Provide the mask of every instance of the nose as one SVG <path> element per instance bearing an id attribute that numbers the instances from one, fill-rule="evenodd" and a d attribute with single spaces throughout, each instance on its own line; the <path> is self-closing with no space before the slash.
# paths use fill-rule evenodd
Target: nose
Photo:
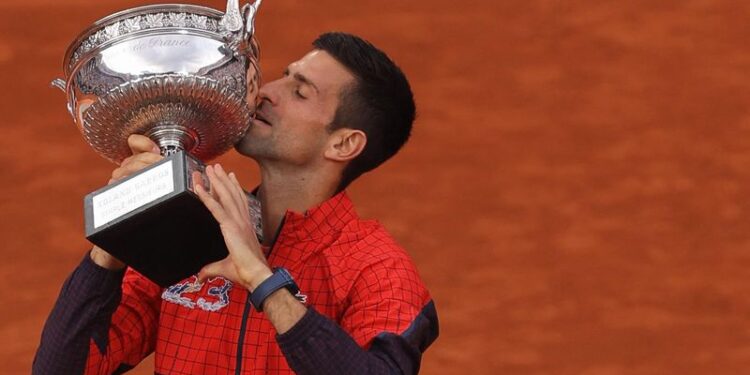
<path id="1" fill-rule="evenodd" d="M 278 92 L 277 88 L 279 80 L 275 80 L 267 83 L 261 86 L 259 90 L 258 95 L 259 105 L 263 102 L 269 102 L 269 104 L 274 105 L 278 103 Z"/>

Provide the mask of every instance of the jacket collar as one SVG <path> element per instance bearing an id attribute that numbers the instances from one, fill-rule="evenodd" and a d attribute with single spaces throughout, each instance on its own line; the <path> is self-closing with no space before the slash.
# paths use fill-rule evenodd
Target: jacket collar
<path id="1" fill-rule="evenodd" d="M 316 206 L 302 213 L 287 210 L 278 236 L 276 241 L 285 240 L 299 241 L 314 240 L 319 240 L 325 237 L 338 234 L 348 224 L 353 220 L 358 218 L 352 202 L 344 190 Z"/>
<path id="2" fill-rule="evenodd" d="M 286 211 L 272 247 L 283 245 L 288 241 L 297 242 L 314 241 L 325 244 L 331 241 L 324 241 L 325 237 L 335 238 L 348 223 L 359 218 L 353 204 L 346 191 L 342 191 L 318 205 L 302 213 L 290 210 Z M 260 201 L 256 198 L 258 186 L 252 192 L 248 194 L 251 216 L 257 224 L 255 229 L 258 236 L 262 241 L 262 228 L 260 224 L 261 216 Z"/>

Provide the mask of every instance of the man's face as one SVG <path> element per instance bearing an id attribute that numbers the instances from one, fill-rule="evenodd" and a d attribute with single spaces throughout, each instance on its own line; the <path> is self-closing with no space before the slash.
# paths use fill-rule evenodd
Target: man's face
<path id="1" fill-rule="evenodd" d="M 342 65 L 326 52 L 321 50 L 313 50 L 301 59 L 289 65 L 283 77 L 262 86 L 259 92 L 260 102 L 251 127 L 245 136 L 235 147 L 242 154 L 252 157 L 258 161 L 280 161 L 299 166 L 306 166 L 321 160 L 328 136 L 327 126 L 332 122 L 339 103 L 341 91 L 354 81 L 353 75 Z"/>

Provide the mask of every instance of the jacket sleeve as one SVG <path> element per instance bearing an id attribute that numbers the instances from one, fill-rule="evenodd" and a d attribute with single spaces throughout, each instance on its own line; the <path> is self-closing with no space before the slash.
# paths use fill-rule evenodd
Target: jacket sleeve
<path id="1" fill-rule="evenodd" d="M 402 263 L 394 259 L 374 265 L 363 271 L 356 281 L 350 294 L 350 302 L 339 324 L 310 308 L 299 322 L 287 332 L 277 336 L 277 340 L 290 366 L 298 375 L 331 374 L 415 374 L 419 371 L 422 354 L 439 334 L 437 314 L 433 303 L 410 262 Z"/>
<path id="2" fill-rule="evenodd" d="M 155 340 L 160 304 L 160 288 L 136 272 L 130 269 L 114 272 L 101 268 L 92 261 L 88 253 L 83 260 L 65 282 L 57 301 L 45 324 L 32 368 L 34 374 L 104 374 L 121 373 L 133 367 L 154 350 Z"/>

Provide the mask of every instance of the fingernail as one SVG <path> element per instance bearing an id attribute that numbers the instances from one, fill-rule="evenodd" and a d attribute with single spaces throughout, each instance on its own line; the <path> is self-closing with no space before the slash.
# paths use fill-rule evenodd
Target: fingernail
<path id="1" fill-rule="evenodd" d="M 220 171 L 223 171 L 223 169 L 219 163 L 216 164 L 216 169 Z"/>

